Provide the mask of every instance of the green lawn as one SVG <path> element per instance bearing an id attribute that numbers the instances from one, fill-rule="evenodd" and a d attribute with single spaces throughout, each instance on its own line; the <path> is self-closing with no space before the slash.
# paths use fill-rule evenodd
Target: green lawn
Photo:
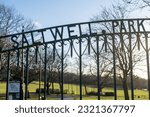
<path id="1" fill-rule="evenodd" d="M 6 83 L 4 82 L 0 82 L 0 94 L 4 94 L 6 91 Z"/>
<path id="2" fill-rule="evenodd" d="M 71 99 L 78 100 L 79 100 L 79 85 L 65 84 L 64 85 L 64 90 L 67 90 L 67 94 L 64 94 L 64 97 L 71 97 Z M 38 98 L 38 94 L 35 93 L 36 89 L 39 87 L 38 82 L 31 82 L 33 83 L 29 84 L 28 88 L 30 93 L 30 97 L 29 100 L 37 100 Z M 139 90 L 134 90 L 135 101 L 136 100 L 147 100 L 148 98 L 148 93 L 147 91 Z M 0 100 L 5 99 L 6 85 L 6 83 L 4 82 L 0 82 Z M 85 91 L 84 86 L 82 91 L 83 93 L 83 100 L 97 100 L 97 96 L 89 96 L 85 95 Z M 124 100 L 124 95 L 123 90 L 117 90 L 117 99 L 120 100 Z M 56 95 L 52 94 L 54 95 L 48 95 L 47 98 L 49 100 L 55 100 L 60 99 L 60 95 Z M 112 100 L 115 98 L 112 96 L 101 96 L 101 99 L 104 100 Z M 89 86 L 87 88 L 88 93 L 89 92 L 94 92 L 92 91 L 96 92 L 97 90 L 97 88 L 93 88 Z M 105 88 L 104 87 L 103 92 L 113 92 L 113 88 Z M 54 86 L 55 89 L 59 89 L 59 84 L 55 83 Z M 42 82 L 41 88 L 43 88 L 44 84 Z M 131 92 L 129 89 L 129 94 L 131 94 Z M 131 98 L 131 95 L 130 96 Z"/>

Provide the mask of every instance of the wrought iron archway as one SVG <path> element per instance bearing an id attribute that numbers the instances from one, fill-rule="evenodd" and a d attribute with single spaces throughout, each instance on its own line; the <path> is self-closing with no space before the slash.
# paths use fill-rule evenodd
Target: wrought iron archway
<path id="1" fill-rule="evenodd" d="M 63 89 L 64 79 L 64 59 L 69 55 L 72 57 L 75 53 L 79 60 L 79 65 L 80 97 L 82 101 L 82 58 L 86 50 L 90 54 L 92 49 L 95 54 L 97 58 L 97 83 L 98 101 L 100 98 L 100 85 L 101 79 L 99 75 L 99 55 L 101 50 L 105 50 L 106 54 L 110 47 L 109 44 L 112 44 L 111 48 L 113 52 L 113 59 L 112 61 L 113 65 L 114 99 L 117 100 L 116 67 L 116 43 L 118 40 L 121 44 L 120 49 L 124 49 L 125 44 L 124 35 L 128 41 L 129 47 L 129 52 L 128 50 L 130 56 L 129 61 L 130 65 L 131 91 L 133 101 L 134 99 L 134 90 L 132 62 L 132 38 L 134 35 L 134 39 L 137 44 L 137 49 L 143 48 L 146 54 L 147 68 L 148 84 L 149 98 L 150 100 L 150 79 L 149 56 L 149 46 L 148 41 L 150 33 L 150 19 L 146 18 L 141 19 L 118 19 L 114 20 L 98 21 L 79 23 L 64 25 L 57 26 L 35 30 L 25 32 L 23 29 L 21 33 L 12 34 L 8 35 L 4 35 L 0 37 L 1 42 L 8 42 L 9 46 L 3 45 L 0 52 L 2 58 L 4 54 L 7 59 L 7 86 L 6 99 L 8 99 L 8 85 L 10 78 L 10 63 L 12 56 L 17 58 L 16 65 L 21 66 L 24 79 L 26 84 L 25 89 L 25 100 L 28 96 L 28 88 L 29 66 L 28 68 L 29 63 L 28 59 L 31 48 L 34 49 L 35 55 L 35 61 L 37 64 L 38 58 L 38 53 L 40 49 L 40 46 L 42 46 L 44 55 L 43 61 L 44 71 L 44 100 L 47 96 L 46 88 L 47 78 L 47 56 L 49 47 L 53 50 L 51 51 L 52 57 L 54 62 L 57 54 L 61 62 L 61 71 L 60 75 L 61 83 L 61 99 L 64 99 Z M 144 35 L 144 40 L 145 44 L 140 40 Z M 93 47 L 92 42 L 95 42 L 95 47 Z M 39 39 L 40 37 L 40 41 L 36 41 Z M 84 42 L 84 47 L 82 46 Z M 25 56 L 25 61 L 23 60 Z M 76 42 L 76 47 L 75 45 Z M 77 48 L 78 45 L 78 50 Z"/>

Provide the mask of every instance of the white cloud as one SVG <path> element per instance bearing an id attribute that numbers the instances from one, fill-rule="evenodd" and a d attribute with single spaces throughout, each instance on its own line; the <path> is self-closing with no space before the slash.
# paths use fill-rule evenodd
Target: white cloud
<path id="1" fill-rule="evenodd" d="M 42 24 L 37 21 L 33 21 L 33 23 L 36 27 L 37 28 L 42 28 Z"/>

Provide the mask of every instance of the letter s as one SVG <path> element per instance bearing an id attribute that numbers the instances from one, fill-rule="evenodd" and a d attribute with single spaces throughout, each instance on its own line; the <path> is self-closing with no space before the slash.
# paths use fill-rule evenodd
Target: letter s
<path id="1" fill-rule="evenodd" d="M 19 113 L 18 107 L 15 108 L 15 113 Z"/>
<path id="2" fill-rule="evenodd" d="M 15 48 L 18 48 L 19 47 L 19 43 L 15 40 L 18 38 L 15 34 L 14 36 L 11 37 L 11 41 L 15 43 L 16 44 L 12 46 Z M 16 39 L 14 39 L 15 37 Z"/>

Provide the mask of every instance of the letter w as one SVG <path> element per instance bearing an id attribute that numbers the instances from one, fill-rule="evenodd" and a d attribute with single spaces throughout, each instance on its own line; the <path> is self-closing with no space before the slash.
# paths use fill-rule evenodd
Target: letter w
<path id="1" fill-rule="evenodd" d="M 58 39 L 58 35 L 61 40 L 63 37 L 63 27 L 57 28 L 59 27 L 55 27 L 55 28 L 52 29 L 51 27 L 50 30 L 52 34 L 52 35 L 56 41 Z M 54 29 L 54 30 L 53 31 L 53 29 Z"/>

